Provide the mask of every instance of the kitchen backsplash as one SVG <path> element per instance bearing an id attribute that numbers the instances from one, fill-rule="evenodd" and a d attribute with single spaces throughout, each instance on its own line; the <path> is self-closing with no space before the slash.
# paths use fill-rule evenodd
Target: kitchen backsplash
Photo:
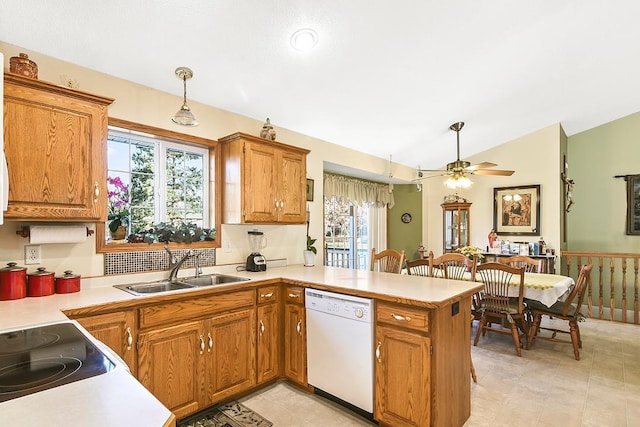
<path id="1" fill-rule="evenodd" d="M 133 252 L 106 253 L 104 259 L 105 260 L 104 271 L 104 275 L 111 275 L 132 273 L 150 271 L 165 270 L 169 270 L 169 256 L 165 250 L 159 250 L 155 251 Z M 199 254 L 199 267 L 216 266 L 216 249 L 198 249 L 193 251 Z M 182 268 L 195 268 L 195 257 L 191 256 L 183 263 Z M 178 259 L 185 255 L 188 249 L 182 249 L 178 250 L 172 250 L 173 255 Z"/>

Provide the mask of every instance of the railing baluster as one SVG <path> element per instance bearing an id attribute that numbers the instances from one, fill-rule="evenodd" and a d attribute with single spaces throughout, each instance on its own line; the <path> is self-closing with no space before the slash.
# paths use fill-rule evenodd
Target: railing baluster
<path id="1" fill-rule="evenodd" d="M 581 265 L 584 263 L 597 264 L 597 268 L 592 271 L 591 281 L 594 285 L 588 287 L 586 296 L 587 316 L 598 318 L 602 320 L 618 321 L 628 323 L 640 324 L 640 253 L 616 253 L 572 251 L 561 251 L 561 264 L 566 265 L 566 274 L 576 279 Z M 633 264 L 633 304 L 630 299 L 631 290 L 626 288 L 631 285 L 630 272 L 631 260 Z M 598 275 L 598 284 L 594 289 L 595 281 L 594 274 Z M 605 284 L 608 280 L 606 292 L 609 292 L 608 299 L 605 294 Z M 593 312 L 594 304 L 598 306 L 597 314 Z M 605 317 L 605 309 L 609 309 L 609 315 Z M 572 271 L 575 265 L 578 271 Z"/>
<path id="2" fill-rule="evenodd" d="M 640 307 L 638 301 L 638 286 L 640 286 L 638 282 L 638 269 L 640 262 L 638 262 L 638 258 L 633 259 L 633 321 L 636 325 L 640 323 Z"/>
<path id="3" fill-rule="evenodd" d="M 626 290 L 627 284 L 626 278 L 627 264 L 627 259 L 623 258 L 621 261 L 622 273 L 622 290 L 621 288 L 622 293 L 621 300 L 622 318 L 622 322 L 625 323 L 627 322 L 627 303 L 626 298 L 627 288 Z"/>

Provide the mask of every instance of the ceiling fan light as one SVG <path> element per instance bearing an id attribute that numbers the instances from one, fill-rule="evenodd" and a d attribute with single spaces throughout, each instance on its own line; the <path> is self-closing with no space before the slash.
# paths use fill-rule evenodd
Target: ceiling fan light
<path id="1" fill-rule="evenodd" d="M 463 175 L 455 175 L 450 177 L 445 181 L 445 185 L 450 189 L 458 189 L 460 188 L 465 189 L 470 187 L 473 183 L 469 178 Z"/>

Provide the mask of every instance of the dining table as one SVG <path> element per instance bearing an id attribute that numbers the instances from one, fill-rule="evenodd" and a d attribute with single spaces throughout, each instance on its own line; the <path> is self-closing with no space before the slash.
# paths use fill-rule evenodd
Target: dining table
<path id="1" fill-rule="evenodd" d="M 555 302 L 564 300 L 568 295 L 575 284 L 574 279 L 567 276 L 556 274 L 524 272 L 524 299 L 536 300 L 550 308 Z M 519 291 L 518 287 L 519 283 L 519 276 L 512 276 L 511 280 L 512 284 L 509 288 L 508 296 L 513 297 L 518 297 Z M 471 273 L 465 273 L 463 280 L 471 280 Z M 476 281 L 479 281 L 476 276 Z"/>
<path id="2" fill-rule="evenodd" d="M 552 306 L 557 301 L 561 301 L 566 298 L 575 284 L 574 279 L 567 276 L 556 274 L 524 272 L 524 298 L 538 301 L 548 307 Z M 514 275 L 511 279 L 512 284 L 509 288 L 508 296 L 513 297 L 518 297 L 519 292 L 518 287 L 520 278 Z M 469 272 L 469 280 L 471 279 Z"/>
<path id="3" fill-rule="evenodd" d="M 536 300 L 550 308 L 555 302 L 564 300 L 569 294 L 575 283 L 573 278 L 567 276 L 556 274 L 542 273 L 524 272 L 524 299 Z M 509 297 L 518 297 L 519 289 L 518 291 L 519 279 L 516 275 L 511 278 L 512 286 L 509 287 Z M 472 279 L 470 272 L 466 272 L 461 279 L 469 281 Z M 401 273 L 406 274 L 406 269 Z M 480 281 L 477 277 L 475 281 Z"/>

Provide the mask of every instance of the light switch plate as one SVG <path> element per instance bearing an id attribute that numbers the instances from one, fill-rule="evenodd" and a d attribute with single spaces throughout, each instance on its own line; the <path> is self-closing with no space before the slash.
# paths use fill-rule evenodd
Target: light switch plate
<path id="1" fill-rule="evenodd" d="M 25 245 L 25 265 L 41 264 L 41 245 Z"/>

